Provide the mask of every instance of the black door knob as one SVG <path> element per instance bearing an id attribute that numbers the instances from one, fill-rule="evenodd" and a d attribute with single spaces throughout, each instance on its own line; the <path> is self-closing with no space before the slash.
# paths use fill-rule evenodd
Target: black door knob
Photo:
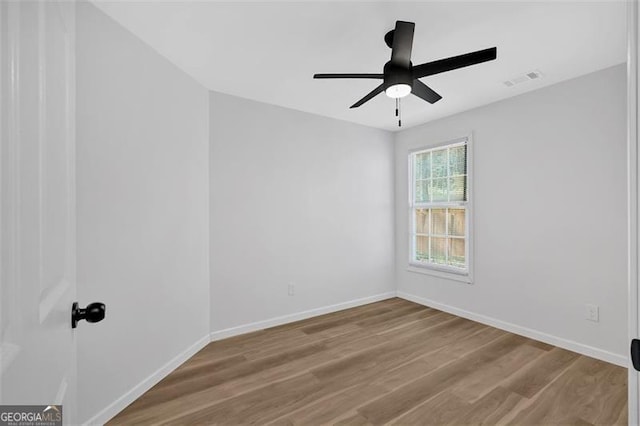
<path id="1" fill-rule="evenodd" d="M 90 304 L 85 308 L 80 308 L 77 302 L 74 302 L 72 306 L 72 328 L 76 328 L 79 321 L 83 319 L 90 323 L 94 323 L 99 322 L 104 319 L 106 307 L 104 303 L 96 302 Z"/>
<path id="2" fill-rule="evenodd" d="M 631 343 L 631 358 L 633 366 L 637 371 L 640 371 L 640 340 L 638 339 L 633 339 Z"/>

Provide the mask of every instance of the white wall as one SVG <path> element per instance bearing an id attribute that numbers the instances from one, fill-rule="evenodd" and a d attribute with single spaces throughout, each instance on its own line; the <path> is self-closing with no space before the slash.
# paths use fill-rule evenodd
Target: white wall
<path id="1" fill-rule="evenodd" d="M 396 247 L 397 283 L 399 292 L 416 296 L 451 307 L 459 313 L 485 316 L 521 330 L 529 329 L 540 338 L 555 341 L 549 335 L 575 342 L 575 348 L 614 360 L 623 361 L 627 351 L 626 222 L 626 96 L 625 67 L 621 65 L 398 133 L 396 139 Z M 449 140 L 473 133 L 474 164 L 475 278 L 472 285 L 407 271 L 408 250 L 407 177 L 407 153 L 409 149 Z M 600 305 L 600 323 L 585 321 L 585 304 Z"/>
<path id="2" fill-rule="evenodd" d="M 392 135 L 383 131 L 217 93 L 211 93 L 210 113 L 211 121 L 211 328 L 214 332 L 349 301 L 394 291 L 393 182 L 393 154 Z M 288 283 L 295 283 L 295 296 L 288 296 Z"/>
<path id="3" fill-rule="evenodd" d="M 78 289 L 80 304 L 102 300 L 107 306 L 106 320 L 98 324 L 81 323 L 77 330 L 80 420 L 87 420 L 139 384 L 152 373 L 209 333 L 208 222 L 208 92 L 93 6 L 82 2 L 78 7 L 77 75 Z"/>

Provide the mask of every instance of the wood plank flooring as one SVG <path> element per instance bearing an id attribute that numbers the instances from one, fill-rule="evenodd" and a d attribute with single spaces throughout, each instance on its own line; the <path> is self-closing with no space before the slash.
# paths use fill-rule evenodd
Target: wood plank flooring
<path id="1" fill-rule="evenodd" d="M 196 424 L 345 425 L 536 424 L 627 425 L 627 374 L 625 369 L 400 299 L 395 298 L 211 343 L 111 420 L 108 425 L 149 424 L 175 425 Z"/>

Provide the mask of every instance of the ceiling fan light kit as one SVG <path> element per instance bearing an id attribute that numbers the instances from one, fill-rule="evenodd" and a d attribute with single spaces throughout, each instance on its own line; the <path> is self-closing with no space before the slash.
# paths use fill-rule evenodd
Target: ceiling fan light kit
<path id="1" fill-rule="evenodd" d="M 314 79 L 333 79 L 337 78 L 350 79 L 383 79 L 382 83 L 350 107 L 355 109 L 384 91 L 388 97 L 396 99 L 396 104 L 398 105 L 399 99 L 412 94 L 432 104 L 440 100 L 443 97 L 418 79 L 425 77 L 493 60 L 497 58 L 497 47 L 490 48 L 414 66 L 411 61 L 411 55 L 415 25 L 415 23 L 402 21 L 396 21 L 395 29 L 386 33 L 384 38 L 387 45 L 392 49 L 390 62 L 385 63 L 382 74 L 315 74 Z M 396 116 L 398 116 L 398 106 L 396 107 Z"/>
<path id="2" fill-rule="evenodd" d="M 395 84 L 385 89 L 385 93 L 388 97 L 396 99 L 405 97 L 410 94 L 412 89 L 410 84 Z"/>

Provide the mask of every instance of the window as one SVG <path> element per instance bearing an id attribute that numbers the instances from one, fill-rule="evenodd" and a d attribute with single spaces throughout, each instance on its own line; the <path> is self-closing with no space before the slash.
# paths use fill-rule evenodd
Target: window
<path id="1" fill-rule="evenodd" d="M 469 245 L 468 162 L 467 158 L 468 138 L 464 138 L 431 148 L 412 152 L 409 156 L 410 178 L 410 248 L 410 265 L 467 275 L 469 271 Z"/>

